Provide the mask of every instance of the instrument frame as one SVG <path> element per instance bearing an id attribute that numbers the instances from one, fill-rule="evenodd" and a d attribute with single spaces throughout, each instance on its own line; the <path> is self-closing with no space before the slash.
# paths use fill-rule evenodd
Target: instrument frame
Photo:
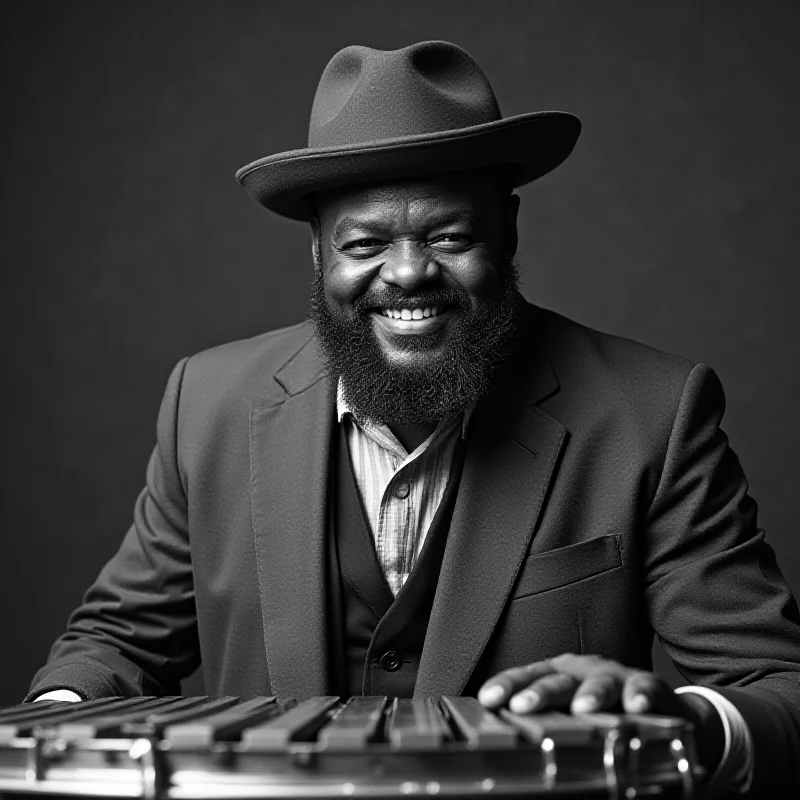
<path id="1" fill-rule="evenodd" d="M 495 718 L 517 731 L 517 744 L 510 749 L 489 738 L 429 741 L 424 738 L 368 743 L 364 746 L 318 740 L 315 735 L 344 711 L 347 703 L 331 702 L 315 718 L 320 725 L 310 727 L 309 741 L 289 741 L 282 745 L 247 734 L 234 741 L 217 741 L 205 747 L 155 736 L 65 739 L 56 728 L 37 728 L 32 736 L 15 737 L 0 744 L 0 795 L 46 795 L 130 798 L 149 800 L 249 800 L 298 798 L 481 797 L 536 797 L 549 796 L 604 797 L 628 800 L 640 797 L 691 797 L 703 774 L 695 757 L 691 725 L 679 719 L 600 714 L 583 716 L 577 722 L 584 726 L 576 733 L 563 714 L 522 718 L 504 711 Z M 398 715 L 398 703 L 429 703 L 454 731 L 468 730 L 456 727 L 452 719 L 462 708 L 474 715 L 476 701 L 466 698 L 444 698 L 440 701 L 395 701 L 382 708 L 383 722 Z M 290 706 L 277 705 L 276 720 L 293 710 Z"/>

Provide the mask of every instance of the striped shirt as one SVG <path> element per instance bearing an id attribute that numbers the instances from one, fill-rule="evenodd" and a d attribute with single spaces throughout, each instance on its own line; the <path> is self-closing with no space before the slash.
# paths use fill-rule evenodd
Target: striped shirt
<path id="1" fill-rule="evenodd" d="M 465 435 L 469 414 L 443 419 L 430 436 L 410 454 L 386 425 L 363 419 L 357 420 L 349 407 L 340 380 L 337 393 L 337 418 L 345 427 L 353 471 L 372 535 L 378 560 L 393 595 L 397 595 L 413 568 L 445 490 L 458 438 Z"/>

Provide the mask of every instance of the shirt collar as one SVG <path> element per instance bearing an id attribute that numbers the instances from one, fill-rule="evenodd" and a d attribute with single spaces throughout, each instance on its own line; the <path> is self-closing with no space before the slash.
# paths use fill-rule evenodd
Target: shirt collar
<path id="1" fill-rule="evenodd" d="M 358 419 L 347 402 L 342 378 L 340 377 L 337 384 L 336 411 L 337 409 L 337 421 L 341 423 L 344 416 L 349 414 L 354 421 L 361 427 L 371 426 L 376 427 L 380 424 L 368 419 Z M 465 439 L 469 422 L 474 410 L 474 406 L 468 409 L 464 412 L 461 426 L 461 438 Z"/>

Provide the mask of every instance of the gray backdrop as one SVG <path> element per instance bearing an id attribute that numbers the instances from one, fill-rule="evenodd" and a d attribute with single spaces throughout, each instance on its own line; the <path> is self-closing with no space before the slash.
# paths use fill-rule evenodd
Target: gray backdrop
<path id="1" fill-rule="evenodd" d="M 3 484 L 0 607 L 3 613 L 0 703 L 17 702 L 71 609 L 125 532 L 152 445 L 157 406 L 169 369 L 183 354 L 302 319 L 310 273 L 308 233 L 302 225 L 282 221 L 257 206 L 233 180 L 235 168 L 265 154 L 304 145 L 312 95 L 325 62 L 338 48 L 355 42 L 390 49 L 428 38 L 449 38 L 468 49 L 486 70 L 506 115 L 553 107 L 577 112 L 585 126 L 573 158 L 551 175 L 522 190 L 521 259 L 527 297 L 591 325 L 713 365 L 728 391 L 726 428 L 750 478 L 770 540 L 795 591 L 800 590 L 800 552 L 795 517 L 800 436 L 795 413 L 799 353 L 795 266 L 800 172 L 796 39 L 800 14 L 793 2 L 374 2 L 35 2 L 7 3 L 2 45 L 3 139 Z"/>

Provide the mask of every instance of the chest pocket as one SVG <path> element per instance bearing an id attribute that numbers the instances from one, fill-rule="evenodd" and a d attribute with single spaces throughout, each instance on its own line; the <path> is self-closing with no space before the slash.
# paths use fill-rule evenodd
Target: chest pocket
<path id="1" fill-rule="evenodd" d="M 523 564 L 511 599 L 517 599 L 566 586 L 624 565 L 620 543 L 621 536 L 617 534 L 610 534 L 530 556 Z"/>

